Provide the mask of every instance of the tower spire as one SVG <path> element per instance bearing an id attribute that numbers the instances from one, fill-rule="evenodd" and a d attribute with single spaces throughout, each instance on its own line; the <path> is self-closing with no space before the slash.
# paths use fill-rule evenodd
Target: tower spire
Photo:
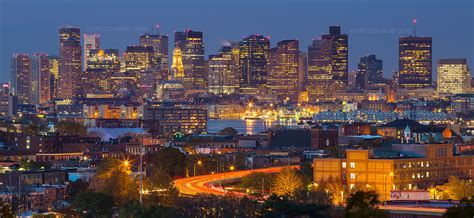
<path id="1" fill-rule="evenodd" d="M 413 22 L 413 29 L 414 33 L 413 33 L 415 37 L 416 35 L 416 26 L 417 20 L 415 19 L 417 18 L 413 19 L 412 24 Z"/>

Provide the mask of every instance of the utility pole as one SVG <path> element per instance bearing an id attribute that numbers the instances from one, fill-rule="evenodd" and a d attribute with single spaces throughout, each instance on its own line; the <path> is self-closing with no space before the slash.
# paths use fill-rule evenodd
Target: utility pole
<path id="1" fill-rule="evenodd" d="M 140 196 L 139 200 L 142 207 L 143 205 L 143 177 L 142 179 L 143 165 L 142 157 L 143 155 L 143 141 L 141 141 L 140 144 L 140 168 L 139 166 L 140 170 Z"/>
<path id="2" fill-rule="evenodd" d="M 264 178 L 262 178 L 262 188 L 261 186 L 262 190 L 262 198 L 264 195 Z"/>

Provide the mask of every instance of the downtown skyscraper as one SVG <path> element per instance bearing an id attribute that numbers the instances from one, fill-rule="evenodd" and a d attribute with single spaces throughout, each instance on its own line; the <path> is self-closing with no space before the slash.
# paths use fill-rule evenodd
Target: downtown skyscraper
<path id="1" fill-rule="evenodd" d="M 81 93 L 82 69 L 82 51 L 80 43 L 81 39 L 80 30 L 79 28 L 71 27 L 59 28 L 59 86 L 58 93 L 60 98 L 68 99 L 76 97 L 80 97 Z"/>
<path id="2" fill-rule="evenodd" d="M 11 74 L 12 80 L 13 92 L 18 98 L 18 104 L 26 104 L 30 103 L 31 93 L 31 83 L 32 79 L 31 66 L 30 58 L 28 54 L 14 54 L 11 59 Z"/>
<path id="3" fill-rule="evenodd" d="M 88 58 L 90 54 L 90 50 L 95 50 L 100 49 L 100 35 L 96 34 L 88 35 L 89 34 L 84 34 L 84 39 L 83 50 L 84 48 L 83 55 L 83 62 L 84 68 L 83 66 L 84 71 L 86 71 L 88 67 L 87 62 L 87 58 Z"/>
<path id="4" fill-rule="evenodd" d="M 154 60 L 156 67 L 160 72 L 159 74 L 160 80 L 167 80 L 171 79 L 171 76 L 168 69 L 169 64 L 168 63 L 168 42 L 169 44 L 168 36 L 164 35 L 156 34 L 149 34 L 147 33 L 140 36 L 140 45 L 143 46 L 148 46 L 153 48 L 154 52 Z"/>
<path id="5" fill-rule="evenodd" d="M 240 58 L 240 71 L 241 75 L 240 82 L 240 87 L 243 93 L 253 93 L 258 92 L 258 89 L 266 88 L 268 76 L 268 71 L 267 67 L 269 55 L 270 43 L 269 38 L 261 35 L 250 35 L 242 40 L 240 43 L 239 60 Z"/>
<path id="6" fill-rule="evenodd" d="M 374 85 L 383 82 L 383 61 L 376 58 L 376 55 L 369 55 L 367 56 L 361 57 L 358 66 L 358 70 L 356 76 L 356 87 L 360 89 L 364 89 L 368 88 L 369 85 Z"/>
<path id="7" fill-rule="evenodd" d="M 330 40 L 332 44 L 331 53 L 332 68 L 331 72 L 334 83 L 335 89 L 337 91 L 344 92 L 347 87 L 348 83 L 348 34 L 341 34 L 341 26 L 329 26 L 329 34 L 322 35 L 322 40 Z"/>
<path id="8" fill-rule="evenodd" d="M 268 87 L 272 94 L 276 95 L 278 101 L 286 101 L 295 102 L 298 100 L 299 72 L 299 40 L 284 40 L 277 43 L 277 47 L 271 49 L 269 53 Z"/>
<path id="9" fill-rule="evenodd" d="M 329 26 L 329 34 L 322 35 L 320 39 L 315 39 L 312 44 L 308 48 L 308 96 L 311 101 L 324 100 L 331 100 L 334 92 L 345 92 L 348 84 L 348 34 L 341 34 L 341 28 L 338 26 Z"/>
<path id="10" fill-rule="evenodd" d="M 234 45 L 235 46 L 223 46 L 217 55 L 209 55 L 208 66 L 208 87 L 210 93 L 219 94 L 229 94 L 238 93 L 239 87 L 239 78 L 238 59 L 232 53 L 235 47 L 239 47 Z"/>
<path id="11" fill-rule="evenodd" d="M 332 40 L 318 39 L 314 39 L 312 45 L 308 46 L 308 61 L 307 59 L 308 67 L 308 83 L 307 87 L 308 97 L 311 102 L 322 100 L 330 100 L 335 90 L 334 83 L 332 79 L 332 62 Z"/>
<path id="12" fill-rule="evenodd" d="M 399 67 L 398 84 L 398 88 L 407 89 L 411 89 L 428 88 L 432 87 L 432 37 L 422 37 L 410 36 L 408 37 L 403 37 L 399 38 Z"/>
<path id="13" fill-rule="evenodd" d="M 30 104 L 40 104 L 40 105 L 48 103 L 51 99 L 51 74 L 50 59 L 48 54 L 42 53 L 37 53 L 32 55 L 31 62 L 32 75 L 31 88 L 31 95 Z"/>
<path id="14" fill-rule="evenodd" d="M 182 81 L 186 89 L 207 89 L 207 78 L 205 74 L 205 65 L 204 50 L 203 33 L 200 31 L 186 30 L 183 32 L 175 32 L 174 37 L 174 46 L 179 47 L 182 53 L 182 60 L 184 68 L 184 77 Z"/>
<path id="15" fill-rule="evenodd" d="M 466 93 L 470 90 L 471 86 L 471 73 L 467 63 L 467 59 L 438 59 L 437 76 L 437 89 L 438 93 L 443 94 L 455 94 Z"/>

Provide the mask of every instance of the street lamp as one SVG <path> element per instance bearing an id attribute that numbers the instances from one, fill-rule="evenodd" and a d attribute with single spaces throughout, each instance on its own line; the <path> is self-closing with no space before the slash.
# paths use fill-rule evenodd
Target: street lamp
<path id="1" fill-rule="evenodd" d="M 199 160 L 193 165 L 193 176 L 196 176 L 196 165 L 201 166 L 202 164 L 202 162 L 203 161 Z"/>
<path id="2" fill-rule="evenodd" d="M 229 168 L 230 171 L 233 171 L 235 168 L 232 164 Z"/>
<path id="3" fill-rule="evenodd" d="M 387 176 L 394 176 L 394 174 L 395 173 L 391 172 L 387 175 L 388 174 L 384 174 L 384 206 L 386 210 L 387 199 L 386 198 L 386 184 Z"/>

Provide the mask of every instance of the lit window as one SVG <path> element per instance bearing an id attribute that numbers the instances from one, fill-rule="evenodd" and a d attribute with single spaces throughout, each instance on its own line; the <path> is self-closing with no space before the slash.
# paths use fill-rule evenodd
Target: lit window
<path id="1" fill-rule="evenodd" d="M 354 173 L 351 173 L 350 176 L 351 179 L 355 179 L 356 177 Z"/>
<path id="2" fill-rule="evenodd" d="M 353 162 L 350 163 L 350 168 L 354 169 L 355 167 L 355 163 Z"/>
<path id="3" fill-rule="evenodd" d="M 342 162 L 342 168 L 346 168 L 346 162 Z"/>
<path id="4" fill-rule="evenodd" d="M 353 189 L 355 186 L 355 184 L 350 184 L 350 189 Z"/>

